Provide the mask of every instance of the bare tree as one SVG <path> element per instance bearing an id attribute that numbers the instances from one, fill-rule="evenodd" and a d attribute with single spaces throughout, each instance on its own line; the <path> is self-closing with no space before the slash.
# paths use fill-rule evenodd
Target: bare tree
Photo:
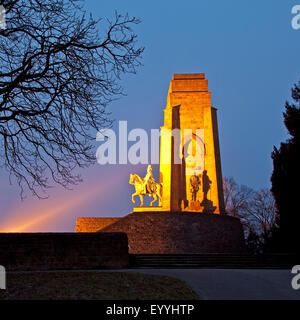
<path id="1" fill-rule="evenodd" d="M 106 111 L 107 104 L 123 93 L 119 83 L 121 74 L 136 72 L 143 49 L 136 44 L 136 36 L 130 28 L 140 20 L 116 13 L 112 20 L 105 19 L 95 20 L 84 12 L 81 0 L 0 0 L 0 4 L 6 8 L 6 29 L 0 32 L 0 165 L 8 170 L 11 177 L 15 177 L 21 188 L 21 195 L 28 188 L 35 195 L 40 197 L 51 184 L 50 176 L 54 182 L 67 187 L 80 181 L 80 177 L 72 173 L 74 168 L 88 166 L 95 161 L 92 141 L 95 139 L 95 130 L 109 126 L 111 122 Z"/>
<path id="2" fill-rule="evenodd" d="M 238 185 L 233 178 L 229 178 L 223 177 L 223 185 L 225 205 L 225 209 L 228 214 L 235 217 L 239 218 L 244 227 L 246 234 L 250 228 L 250 224 L 247 218 L 247 211 L 249 204 L 249 199 L 251 199 L 253 195 L 254 191 L 246 186 L 243 185 L 241 186 Z"/>
<path id="3" fill-rule="evenodd" d="M 271 192 L 267 189 L 262 189 L 257 192 L 246 186 L 238 185 L 233 178 L 229 178 L 223 177 L 223 183 L 226 212 L 230 215 L 239 218 L 244 228 L 246 238 L 249 234 L 254 232 L 260 236 L 264 237 L 276 224 L 276 211 L 275 202 Z"/>
<path id="4" fill-rule="evenodd" d="M 247 211 L 249 215 L 249 218 L 256 227 L 256 230 L 259 230 L 260 234 L 267 235 L 270 230 L 276 225 L 277 219 L 277 212 L 274 198 L 270 190 L 266 189 L 261 189 L 255 193 L 253 198 L 249 200 L 249 204 L 247 207 Z"/>

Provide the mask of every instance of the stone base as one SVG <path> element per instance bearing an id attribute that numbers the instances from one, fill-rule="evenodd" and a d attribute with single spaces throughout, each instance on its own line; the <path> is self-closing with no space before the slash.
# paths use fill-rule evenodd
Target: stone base
<path id="1" fill-rule="evenodd" d="M 162 207 L 149 207 L 144 206 L 140 207 L 135 207 L 133 208 L 133 212 L 165 212 L 162 209 Z"/>
<path id="2" fill-rule="evenodd" d="M 130 249 L 129 253 L 136 254 L 190 254 L 213 253 L 242 253 L 246 251 L 242 226 L 239 219 L 225 215 L 215 214 L 208 214 L 188 212 L 181 213 L 167 212 L 150 211 L 148 212 L 134 212 L 124 217 L 112 224 L 99 230 L 101 232 L 124 232 L 128 235 Z"/>

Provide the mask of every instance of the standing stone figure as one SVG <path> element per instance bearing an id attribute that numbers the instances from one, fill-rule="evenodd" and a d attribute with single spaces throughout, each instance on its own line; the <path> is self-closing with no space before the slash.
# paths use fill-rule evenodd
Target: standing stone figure
<path id="1" fill-rule="evenodd" d="M 204 200 L 207 200 L 207 195 L 209 190 L 210 190 L 212 182 L 209 178 L 207 174 L 207 170 L 204 170 L 202 178 L 203 180 L 203 190 Z"/>
<path id="2" fill-rule="evenodd" d="M 200 181 L 199 177 L 194 173 L 195 174 L 190 177 L 190 181 L 191 189 L 190 189 L 192 196 L 192 201 L 196 201 L 197 199 L 197 194 L 199 190 L 201 182 Z"/>

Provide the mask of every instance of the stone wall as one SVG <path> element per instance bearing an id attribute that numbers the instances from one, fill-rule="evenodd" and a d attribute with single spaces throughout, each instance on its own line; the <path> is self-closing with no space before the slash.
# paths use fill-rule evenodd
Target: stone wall
<path id="1" fill-rule="evenodd" d="M 8 270 L 36 270 L 71 269 L 88 269 L 123 268 L 128 266 L 129 259 L 128 252 L 128 239 L 126 233 L 0 233 L 0 265 L 2 265 Z"/>
<path id="2" fill-rule="evenodd" d="M 121 218 L 103 218 L 81 217 L 76 219 L 76 223 L 75 232 L 95 232 L 106 227 L 111 224 L 116 222 Z"/>
<path id="3" fill-rule="evenodd" d="M 129 253 L 136 254 L 189 254 L 212 253 L 242 253 L 246 251 L 242 226 L 239 219 L 224 215 L 220 215 L 196 213 L 148 212 L 134 212 L 122 218 L 118 221 L 100 230 L 102 232 L 125 232 L 128 236 L 130 249 Z"/>

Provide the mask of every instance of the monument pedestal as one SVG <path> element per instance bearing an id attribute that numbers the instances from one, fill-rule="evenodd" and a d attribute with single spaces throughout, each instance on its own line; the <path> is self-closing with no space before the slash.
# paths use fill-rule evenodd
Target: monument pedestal
<path id="1" fill-rule="evenodd" d="M 161 208 L 163 207 L 152 207 L 148 206 L 150 207 L 142 206 L 144 207 L 135 207 L 133 208 L 133 212 L 167 212 L 169 211 L 165 211 Z"/>
<path id="2" fill-rule="evenodd" d="M 213 253 L 235 253 L 237 254 L 245 252 L 245 247 L 243 231 L 239 219 L 225 215 L 207 214 L 191 212 L 184 212 L 180 213 L 172 212 L 157 211 L 153 206 L 151 211 L 134 212 L 120 219 L 116 222 L 98 231 L 101 232 L 125 232 L 129 238 L 130 253 L 135 254 L 190 254 Z M 139 211 L 139 208 L 134 209 Z"/>

